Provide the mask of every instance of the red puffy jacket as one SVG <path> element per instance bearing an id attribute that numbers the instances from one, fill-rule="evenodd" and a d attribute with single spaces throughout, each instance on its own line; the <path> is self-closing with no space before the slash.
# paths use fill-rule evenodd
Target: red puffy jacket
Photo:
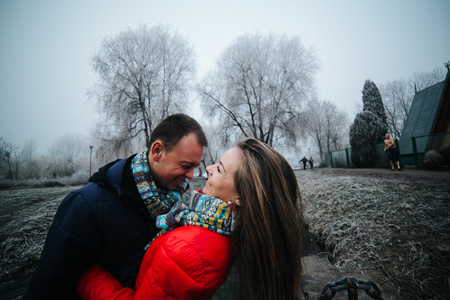
<path id="1" fill-rule="evenodd" d="M 146 253 L 142 262 L 136 282 L 135 290 L 123 287 L 111 274 L 99 267 L 92 267 L 88 269 L 79 281 L 77 287 L 78 293 L 82 299 L 210 299 L 226 279 L 231 268 L 230 256 L 231 250 L 231 238 L 198 226 L 182 226 L 162 235 L 153 241 Z"/>

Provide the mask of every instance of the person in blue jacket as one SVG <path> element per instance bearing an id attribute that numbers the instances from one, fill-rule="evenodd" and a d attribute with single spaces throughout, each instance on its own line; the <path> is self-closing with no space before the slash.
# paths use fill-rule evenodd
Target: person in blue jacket
<path id="1" fill-rule="evenodd" d="M 147 149 L 136 155 L 109 163 L 92 176 L 84 187 L 72 192 L 63 200 L 58 209 L 47 235 L 43 251 L 28 289 L 22 299 L 79 299 L 76 290 L 76 282 L 88 266 L 95 264 L 101 266 L 110 272 L 123 286 L 134 287 L 139 268 L 145 252 L 145 247 L 159 231 L 155 223 L 155 216 L 167 213 L 188 187 L 187 179 L 192 179 L 194 168 L 199 165 L 207 140 L 201 126 L 192 118 L 183 114 L 175 114 L 166 118 L 153 130 Z"/>

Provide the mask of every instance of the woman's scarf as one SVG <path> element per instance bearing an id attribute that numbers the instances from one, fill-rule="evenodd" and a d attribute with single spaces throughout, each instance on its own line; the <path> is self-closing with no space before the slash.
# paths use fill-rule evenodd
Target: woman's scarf
<path id="1" fill-rule="evenodd" d="M 180 226 L 190 225 L 202 227 L 214 232 L 224 235 L 230 235 L 234 227 L 233 208 L 228 203 L 217 198 L 208 196 L 199 191 L 195 190 L 191 192 L 189 203 L 178 201 L 167 214 L 159 215 L 156 220 L 156 226 L 162 229 L 155 237 L 152 241 L 159 236 Z M 149 243 L 146 248 L 150 245 Z"/>
<path id="2" fill-rule="evenodd" d="M 132 159 L 131 166 L 132 173 L 137 186 L 137 188 L 148 210 L 151 217 L 155 218 L 159 215 L 169 212 L 173 205 L 182 200 L 181 196 L 185 191 L 188 184 L 186 179 L 178 185 L 174 191 L 168 191 L 158 188 L 155 184 L 150 173 L 148 161 L 148 149 L 145 149 L 138 154 Z"/>

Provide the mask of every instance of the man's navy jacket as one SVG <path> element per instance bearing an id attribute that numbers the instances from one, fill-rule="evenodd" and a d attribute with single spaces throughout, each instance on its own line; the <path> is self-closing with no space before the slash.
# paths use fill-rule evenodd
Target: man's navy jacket
<path id="1" fill-rule="evenodd" d="M 155 220 L 151 218 L 139 194 L 130 167 L 132 157 L 116 161 L 105 166 L 92 176 L 89 183 L 83 187 L 71 193 L 63 200 L 58 209 L 48 233 L 42 254 L 29 288 L 23 299 L 79 299 L 76 293 L 76 284 L 79 277 L 89 265 L 95 264 L 101 266 L 110 272 L 124 286 L 134 288 L 135 282 L 144 253 L 144 248 L 158 232 L 155 224 Z"/>

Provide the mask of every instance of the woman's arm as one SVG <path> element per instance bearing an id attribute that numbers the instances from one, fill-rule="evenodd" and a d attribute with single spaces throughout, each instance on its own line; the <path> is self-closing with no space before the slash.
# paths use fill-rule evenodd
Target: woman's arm
<path id="1" fill-rule="evenodd" d="M 77 285 L 77 291 L 80 297 L 85 300 L 111 300 L 116 299 L 120 300 L 143 299 L 204 299 L 203 294 L 208 291 L 205 285 L 203 275 L 206 270 L 202 260 L 194 248 L 183 240 L 179 239 L 174 243 L 174 239 L 168 244 L 166 243 L 162 245 L 156 244 L 149 248 L 142 264 L 136 287 L 136 292 L 132 289 L 122 286 L 109 272 L 98 266 L 90 267 L 82 276 Z"/>
<path id="2" fill-rule="evenodd" d="M 230 252 L 231 242 L 229 238 L 200 227 L 190 226 L 182 226 L 155 239 L 145 254 L 137 280 L 135 292 L 129 288 L 123 288 L 112 275 L 100 267 L 92 267 L 86 271 L 78 283 L 77 288 L 78 293 L 82 299 L 88 300 L 101 299 L 99 300 L 117 299 L 121 300 L 130 299 L 211 299 L 215 292 L 225 280 L 229 272 L 230 266 Z"/>
<path id="3" fill-rule="evenodd" d="M 79 296 L 83 299 L 87 300 L 91 299 L 95 300 L 122 299 L 133 299 L 135 294 L 134 290 L 130 288 L 124 287 L 109 273 L 105 270 L 98 266 L 92 266 L 84 273 L 80 279 L 77 284 L 77 291 Z"/>

